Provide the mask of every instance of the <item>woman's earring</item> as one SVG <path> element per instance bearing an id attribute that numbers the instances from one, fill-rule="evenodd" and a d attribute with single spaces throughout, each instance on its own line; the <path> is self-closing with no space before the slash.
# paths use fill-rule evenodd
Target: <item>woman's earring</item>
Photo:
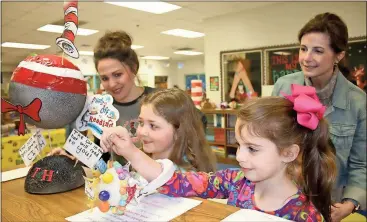
<path id="1" fill-rule="evenodd" d="M 337 61 L 335 62 L 334 63 L 334 69 L 338 67 L 338 61 Z"/>

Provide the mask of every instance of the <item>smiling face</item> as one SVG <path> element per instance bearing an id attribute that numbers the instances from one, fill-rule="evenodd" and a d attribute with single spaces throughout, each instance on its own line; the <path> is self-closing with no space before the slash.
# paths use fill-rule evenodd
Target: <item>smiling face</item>
<path id="1" fill-rule="evenodd" d="M 152 154 L 152 159 L 161 159 L 168 158 L 173 149 L 175 140 L 175 129 L 172 124 L 168 122 L 162 117 L 156 114 L 155 113 L 152 105 L 148 104 L 141 107 L 141 111 L 139 117 L 139 126 L 137 130 L 137 134 L 143 144 L 143 148 L 144 152 Z"/>
<path id="2" fill-rule="evenodd" d="M 285 173 L 286 165 L 283 157 L 279 153 L 278 149 L 275 144 L 271 141 L 265 138 L 258 137 L 251 135 L 246 126 L 242 127 L 242 131 L 239 127 L 245 123 L 241 120 L 239 118 L 236 122 L 235 131 L 236 139 L 239 145 L 238 150 L 237 148 L 236 158 L 240 165 L 244 173 L 246 178 L 253 182 L 261 182 L 279 176 L 281 177 L 286 175 Z"/>
<path id="3" fill-rule="evenodd" d="M 311 78 L 315 78 L 328 81 L 332 77 L 333 71 L 334 63 L 339 61 L 343 58 L 344 54 L 342 53 L 336 54 L 333 50 L 330 45 L 330 39 L 328 35 L 324 33 L 315 32 L 311 32 L 304 35 L 301 39 L 301 44 L 299 54 L 299 62 L 303 72 L 305 76 Z"/>
<path id="4" fill-rule="evenodd" d="M 133 87 L 136 87 L 134 81 L 135 75 L 131 71 L 128 66 L 123 64 L 119 60 L 110 58 L 101 59 L 98 63 L 98 67 L 97 68 L 100 75 L 101 82 L 104 88 L 108 93 L 112 95 L 115 100 L 119 102 L 128 102 L 132 99 L 130 95 Z"/>

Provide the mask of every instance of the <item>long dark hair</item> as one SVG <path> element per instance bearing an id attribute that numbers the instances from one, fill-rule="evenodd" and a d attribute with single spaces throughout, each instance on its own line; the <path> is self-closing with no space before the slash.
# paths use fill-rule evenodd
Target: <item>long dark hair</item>
<path id="1" fill-rule="evenodd" d="M 179 166 L 184 168 L 187 170 L 191 170 L 209 172 L 215 171 L 216 165 L 215 157 L 206 140 L 202 122 L 199 113 L 194 104 L 190 96 L 183 90 L 175 88 L 159 90 L 149 94 L 142 100 L 142 105 L 152 105 L 155 113 L 163 118 L 173 125 L 176 130 L 177 137 L 175 141 L 173 150 L 169 158 L 173 162 Z M 187 162 L 182 158 L 187 157 Z"/>
<path id="2" fill-rule="evenodd" d="M 336 162 L 335 155 L 332 148 L 329 143 L 329 138 L 328 125 L 325 119 L 321 119 L 316 130 L 311 130 L 298 124 L 297 119 L 297 114 L 293 107 L 293 103 L 286 99 L 281 97 L 264 97 L 261 98 L 246 100 L 238 113 L 238 118 L 242 120 L 245 124 L 239 127 L 240 131 L 243 127 L 247 127 L 248 131 L 257 136 L 269 139 L 277 146 L 281 154 L 288 147 L 296 143 L 300 148 L 300 152 L 297 158 L 287 166 L 287 173 L 289 177 L 295 180 L 302 189 L 307 198 L 319 211 L 327 221 L 331 221 L 330 211 L 331 201 L 331 192 L 336 176 Z"/>
<path id="3" fill-rule="evenodd" d="M 94 61 L 96 70 L 97 70 L 99 61 L 106 58 L 111 58 L 119 60 L 122 63 L 127 65 L 130 69 L 130 71 L 136 75 L 138 71 L 139 67 L 139 62 L 138 57 L 135 51 L 131 47 L 132 43 L 132 39 L 129 34 L 123 31 L 107 31 L 104 36 L 99 39 L 94 49 Z"/>

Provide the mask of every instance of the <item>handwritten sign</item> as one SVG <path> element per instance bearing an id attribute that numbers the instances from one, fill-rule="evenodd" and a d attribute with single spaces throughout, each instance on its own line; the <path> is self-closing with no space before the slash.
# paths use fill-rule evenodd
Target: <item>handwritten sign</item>
<path id="1" fill-rule="evenodd" d="M 73 130 L 69 136 L 64 146 L 64 148 L 68 151 L 80 161 L 89 167 L 89 168 L 93 168 L 94 166 L 102 156 L 103 150 L 98 146 L 91 141 L 86 137 L 76 130 L 74 128 Z"/>
<path id="2" fill-rule="evenodd" d="M 290 48 L 279 48 L 275 50 L 268 51 L 268 58 L 269 58 L 268 62 L 269 72 L 271 77 L 271 81 L 270 84 L 272 85 L 281 77 L 292 73 L 301 71 L 301 70 L 298 59 L 299 52 L 299 48 L 297 47 L 294 47 Z"/>
<path id="3" fill-rule="evenodd" d="M 46 141 L 42 134 L 41 134 L 40 130 L 37 130 L 26 142 L 19 150 L 19 153 L 24 162 L 26 166 L 29 166 L 40 152 L 41 152 L 46 145 Z"/>
<path id="4" fill-rule="evenodd" d="M 79 116 L 76 121 L 76 129 L 82 131 L 89 129 L 92 131 L 93 135 L 100 139 L 102 134 L 102 127 L 115 127 L 116 123 L 119 118 L 119 113 L 117 109 L 113 105 L 113 97 L 107 94 L 105 95 L 95 95 L 88 98 L 82 113 Z"/>

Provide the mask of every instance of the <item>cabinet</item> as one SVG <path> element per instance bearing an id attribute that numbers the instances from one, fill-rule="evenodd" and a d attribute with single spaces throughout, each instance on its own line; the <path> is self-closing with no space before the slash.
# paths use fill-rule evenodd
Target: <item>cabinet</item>
<path id="1" fill-rule="evenodd" d="M 208 121 L 206 131 L 206 137 L 208 142 L 210 146 L 216 154 L 218 162 L 221 163 L 235 165 L 239 165 L 235 158 L 238 145 L 236 144 L 235 135 L 235 126 L 237 110 L 233 109 L 202 109 L 201 111 L 204 113 Z"/>

